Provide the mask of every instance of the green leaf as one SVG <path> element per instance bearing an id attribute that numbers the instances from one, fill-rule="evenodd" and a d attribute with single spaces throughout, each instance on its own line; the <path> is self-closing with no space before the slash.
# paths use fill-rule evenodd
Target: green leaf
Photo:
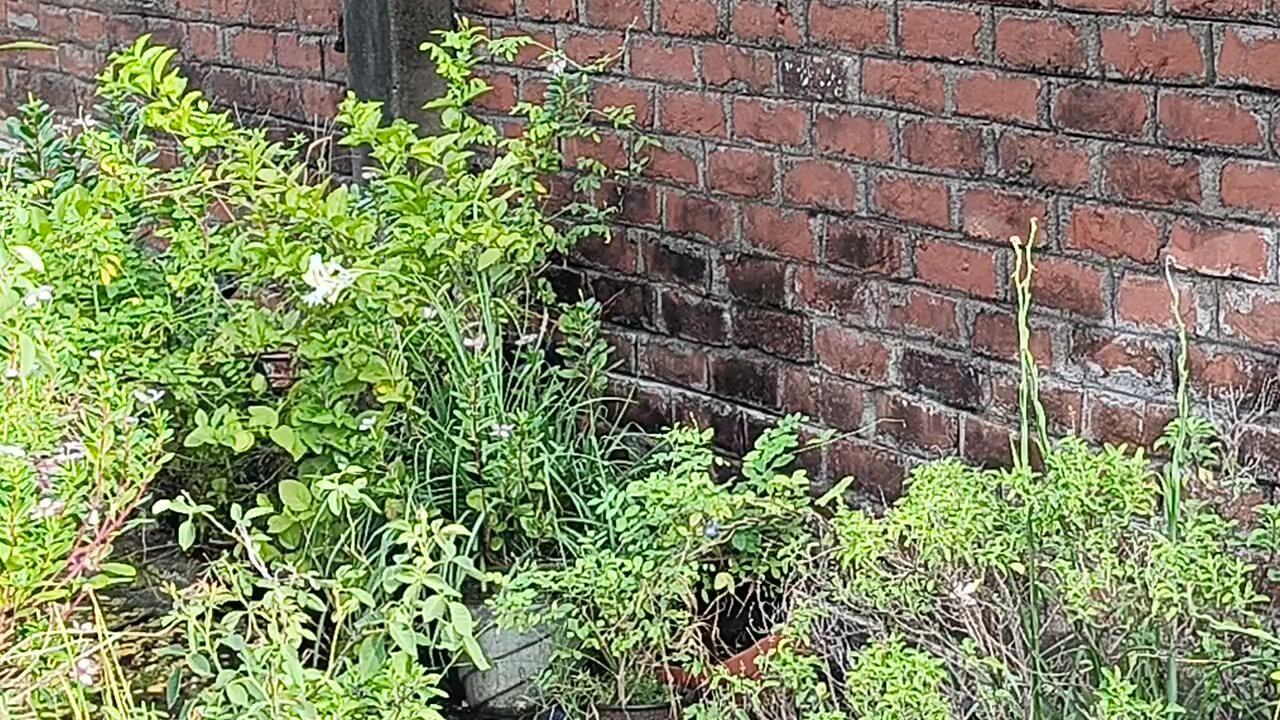
<path id="1" fill-rule="evenodd" d="M 209 660 L 199 653 L 194 651 L 189 653 L 186 658 L 188 665 L 195 674 L 207 677 L 212 675 L 211 666 Z"/>
<path id="2" fill-rule="evenodd" d="M 167 680 L 165 694 L 166 706 L 173 709 L 181 696 L 183 674 L 180 666 L 173 668 Z"/>
<path id="3" fill-rule="evenodd" d="M 502 259 L 503 255 L 502 251 L 497 248 L 488 248 L 481 253 L 477 260 L 477 271 L 483 271 L 490 267 Z"/>
<path id="4" fill-rule="evenodd" d="M 119 563 L 109 562 L 101 565 L 100 569 L 103 573 L 121 578 L 130 579 L 136 577 L 137 573 L 136 569 L 132 566 L 125 563 Z"/>
<path id="5" fill-rule="evenodd" d="M 249 705 L 249 696 L 243 685 L 238 680 L 227 685 L 224 690 L 229 701 L 234 705 L 243 707 Z"/>
<path id="6" fill-rule="evenodd" d="M 280 483 L 278 490 L 279 497 L 286 507 L 295 512 L 303 512 L 310 508 L 312 501 L 312 495 L 306 484 L 296 480 L 285 480 Z"/>
<path id="7" fill-rule="evenodd" d="M 243 453 L 249 450 L 254 444 L 254 435 L 246 430 L 241 429 L 234 432 L 232 446 L 233 451 L 237 453 Z"/>
<path id="8" fill-rule="evenodd" d="M 389 627 L 389 632 L 393 640 L 400 649 L 408 654 L 417 655 L 417 643 L 415 634 L 412 629 L 406 624 L 402 622 L 392 622 Z"/>
<path id="9" fill-rule="evenodd" d="M 734 580 L 731 574 L 726 572 L 720 572 L 715 575 L 713 583 L 713 589 L 717 591 L 730 590 L 734 587 Z"/>
<path id="10" fill-rule="evenodd" d="M 193 546 L 196 534 L 195 527 L 192 521 L 189 518 L 180 524 L 178 532 L 178 543 L 182 550 L 187 551 Z"/>
<path id="11" fill-rule="evenodd" d="M 45 271 L 45 266 L 40 256 L 35 250 L 28 246 L 24 245 L 16 245 L 10 249 L 25 263 L 32 268 L 35 272 L 43 274 Z"/>
<path id="12" fill-rule="evenodd" d="M 248 423 L 250 428 L 276 428 L 279 424 L 278 414 L 275 409 L 265 406 L 252 406 L 248 408 L 249 418 Z"/>
<path id="13" fill-rule="evenodd" d="M 361 678 L 366 681 L 376 676 L 381 669 L 385 661 L 385 649 L 383 639 L 380 635 L 366 637 L 359 647 L 357 670 Z"/>
<path id="14" fill-rule="evenodd" d="M 298 461 L 306 452 L 305 448 L 300 442 L 293 428 L 287 425 L 280 425 L 270 431 L 269 436 L 275 443 L 288 452 L 289 452 L 294 461 Z"/>
<path id="15" fill-rule="evenodd" d="M 184 437 L 183 444 L 185 448 L 195 448 L 211 444 L 213 440 L 211 429 L 205 425 L 199 425 Z"/>

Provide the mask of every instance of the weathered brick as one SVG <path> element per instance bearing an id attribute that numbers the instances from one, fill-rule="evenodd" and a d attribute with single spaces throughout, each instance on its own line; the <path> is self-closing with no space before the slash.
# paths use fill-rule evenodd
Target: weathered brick
<path id="1" fill-rule="evenodd" d="M 983 383 L 981 373 L 969 360 L 908 348 L 903 351 L 899 365 L 903 386 L 916 389 L 926 396 L 948 405 L 967 410 L 979 410 L 983 403 Z"/>
<path id="2" fill-rule="evenodd" d="M 945 105 L 945 81 L 938 67 L 924 62 L 909 62 L 868 59 L 864 62 L 863 73 L 864 92 L 870 99 L 884 102 L 888 104 L 936 113 L 941 113 Z"/>
<path id="3" fill-rule="evenodd" d="M 746 242 L 754 247 L 788 257 L 799 259 L 811 260 L 815 259 L 815 244 L 809 216 L 803 211 L 789 211 L 767 206 L 756 205 L 744 209 L 744 234 Z"/>
<path id="4" fill-rule="evenodd" d="M 986 298 L 996 298 L 999 290 L 999 277 L 1003 272 L 997 261 L 1002 257 L 994 249 L 983 247 L 971 247 L 944 240 L 923 240 L 917 243 L 915 255 L 916 274 L 919 279 L 928 284 L 951 289 Z"/>
<path id="5" fill-rule="evenodd" d="M 783 97 L 793 100 L 804 98 L 825 101 L 847 101 L 857 94 L 856 63 L 840 56 L 788 53 L 780 57 L 778 64 L 778 84 Z"/>
<path id="6" fill-rule="evenodd" d="M 679 191 L 664 192 L 665 216 L 665 228 L 676 233 L 700 235 L 716 242 L 722 242 L 729 236 L 732 230 L 731 214 L 728 208 L 719 201 L 695 196 Z"/>
<path id="7" fill-rule="evenodd" d="M 808 117 L 804 111 L 792 104 L 741 98 L 736 98 L 733 103 L 734 137 L 772 144 L 791 146 L 801 146 L 807 142 L 808 132 Z"/>
<path id="8" fill-rule="evenodd" d="M 1011 313 L 985 309 L 974 317 L 971 341 L 972 348 L 978 353 L 1014 364 L 1019 361 L 1020 343 L 1017 318 Z M 1053 368 L 1055 359 L 1052 331 L 1044 324 L 1036 323 L 1030 327 L 1030 349 L 1038 367 L 1048 369 Z"/>
<path id="9" fill-rule="evenodd" d="M 740 306 L 733 312 L 733 336 L 736 343 L 741 346 L 760 350 L 769 354 L 795 361 L 807 361 L 812 352 L 810 338 L 811 331 L 809 321 L 801 314 L 780 311 L 753 306 Z"/>
<path id="10" fill-rule="evenodd" d="M 860 277 L 818 271 L 811 267 L 805 266 L 797 269 L 795 276 L 796 294 L 800 304 L 813 313 L 834 316 L 846 321 L 866 321 L 870 314 L 867 304 L 872 300 L 867 280 Z"/>
<path id="11" fill-rule="evenodd" d="M 699 152 L 699 147 L 690 147 L 667 142 L 661 146 L 645 148 L 645 156 L 650 161 L 644 171 L 646 177 L 669 181 L 680 184 L 686 190 L 697 187 L 699 183 L 698 161 L 696 157 Z"/>
<path id="12" fill-rule="evenodd" d="M 761 92 L 771 87 L 775 74 L 774 56 L 770 53 L 717 44 L 708 44 L 702 47 L 702 74 L 704 82 L 712 86 L 746 90 Z"/>
<path id="13" fill-rule="evenodd" d="M 858 272 L 890 274 L 896 273 L 902 266 L 903 242 L 903 232 L 894 227 L 863 220 L 831 221 L 827 226 L 825 247 L 827 261 L 850 268 Z"/>
<path id="14" fill-rule="evenodd" d="M 709 151 L 707 169 L 709 187 L 713 190 L 744 197 L 765 198 L 773 194 L 775 177 L 774 161 L 771 156 L 750 150 L 728 148 Z"/>
<path id="15" fill-rule="evenodd" d="M 1270 30 L 1240 26 L 1227 28 L 1218 52 L 1217 67 L 1219 78 L 1227 83 L 1260 87 L 1280 91 L 1280 30 Z"/>
<path id="16" fill-rule="evenodd" d="M 901 49 L 905 54 L 913 56 L 971 60 L 979 59 L 978 39 L 983 25 L 981 8 L 969 9 L 913 4 L 906 4 L 899 8 L 899 28 Z"/>
<path id="17" fill-rule="evenodd" d="M 816 382 L 817 406 L 818 417 L 826 426 L 852 433 L 864 426 L 865 409 L 867 403 L 866 392 L 863 387 L 856 383 L 831 377 L 823 377 Z"/>
<path id="18" fill-rule="evenodd" d="M 1091 161 L 1087 147 L 1081 142 L 1054 135 L 1007 132 L 1000 138 L 997 151 L 1001 175 L 1009 179 L 1069 190 L 1079 190 L 1089 186 Z"/>
<path id="19" fill-rule="evenodd" d="M 1075 250 L 1094 253 L 1109 258 L 1125 258 L 1144 263 L 1154 262 L 1159 254 L 1161 243 L 1161 229 L 1148 213 L 1102 206 L 1077 205 L 1072 208 L 1070 224 L 1065 237 L 1065 247 Z"/>
<path id="20" fill-rule="evenodd" d="M 230 35 L 230 46 L 232 54 L 236 60 L 250 67 L 269 67 L 274 63 L 275 47 L 275 35 L 270 31 L 252 28 L 242 28 Z"/>
<path id="21" fill-rule="evenodd" d="M 1224 165 L 1221 176 L 1220 187 L 1223 206 L 1271 214 L 1280 217 L 1280 165 L 1272 164 L 1248 163 L 1233 161 Z"/>
<path id="22" fill-rule="evenodd" d="M 991 71 L 968 71 L 958 76 L 955 83 L 956 113 L 1014 123 L 1038 124 L 1040 98 L 1042 83 L 1038 78 Z"/>
<path id="23" fill-rule="evenodd" d="M 667 332 L 674 336 L 712 344 L 722 344 L 728 341 L 729 326 L 727 306 L 700 296 L 686 294 L 681 292 L 667 292 L 660 295 L 661 318 Z"/>
<path id="24" fill-rule="evenodd" d="M 895 445 L 902 445 L 920 452 L 937 454 L 954 452 L 959 446 L 959 426 L 956 414 L 926 402 L 897 393 L 880 393 L 876 403 L 877 431 Z"/>
<path id="25" fill-rule="evenodd" d="M 719 21 L 717 4 L 711 0 L 658 0 L 657 16 L 659 29 L 664 32 L 677 35 L 700 36 L 712 36 L 718 31 Z"/>
<path id="26" fill-rule="evenodd" d="M 1202 80 L 1206 74 L 1205 52 L 1202 39 L 1189 26 L 1148 23 L 1139 23 L 1104 28 L 1101 33 L 1101 57 L 1104 70 L 1109 74 L 1131 79 L 1181 81 Z"/>
<path id="27" fill-rule="evenodd" d="M 670 91 L 661 94 L 659 101 L 659 125 L 661 129 L 679 135 L 721 138 L 726 136 L 726 119 L 722 99 L 718 95 L 693 92 Z"/>
<path id="28" fill-rule="evenodd" d="M 998 191 L 985 188 L 975 188 L 966 191 L 962 197 L 961 214 L 964 232 L 971 237 L 1007 244 L 1011 236 L 1025 237 L 1029 231 L 1029 223 L 1032 218 L 1038 219 L 1043 226 L 1048 224 L 1048 203 L 1042 199 L 1005 191 Z"/>
<path id="29" fill-rule="evenodd" d="M 689 344 L 657 341 L 648 341 L 639 346 L 638 364 L 640 373 L 646 377 L 691 388 L 706 389 L 708 377 L 707 359 L 705 351 Z"/>
<path id="30" fill-rule="evenodd" d="M 1004 17 L 997 22 L 995 33 L 995 51 L 998 59 L 1009 66 L 1024 69 L 1068 73 L 1085 71 L 1087 64 L 1085 34 L 1080 25 L 1065 19 L 1013 15 Z"/>
<path id="31" fill-rule="evenodd" d="M 873 202 L 880 212 L 903 221 L 944 229 L 950 229 L 950 193 L 946 184 L 936 179 L 919 176 L 895 176 L 876 174 L 873 180 Z"/>
<path id="32" fill-rule="evenodd" d="M 630 108 L 634 111 L 636 126 L 642 128 L 652 127 L 654 112 L 653 92 L 650 88 L 640 85 L 631 85 L 619 83 L 615 81 L 597 81 L 592 88 L 592 101 L 599 109 L 617 108 L 615 109 Z"/>
<path id="33" fill-rule="evenodd" d="M 645 30 L 649 28 L 649 16 L 650 0 L 582 0 L 584 8 L 584 21 L 588 26 L 619 30 L 633 29 L 638 30 Z"/>
<path id="34" fill-rule="evenodd" d="M 592 293 L 602 304 L 602 318 L 611 323 L 631 328 L 653 329 L 655 294 L 653 287 L 646 283 L 615 277 L 601 276 L 593 279 L 591 283 Z"/>
<path id="35" fill-rule="evenodd" d="M 1125 137 L 1140 137 L 1144 135 L 1151 114 L 1148 96 L 1143 90 L 1124 86 L 1109 86 L 1071 85 L 1060 90 L 1055 99 L 1053 115 L 1054 121 L 1059 127 L 1084 132 Z"/>
<path id="36" fill-rule="evenodd" d="M 844 157 L 883 162 L 891 161 L 893 154 L 893 128 L 888 120 L 878 115 L 866 112 L 826 110 L 817 113 L 814 130 L 816 146 L 823 152 Z"/>
<path id="37" fill-rule="evenodd" d="M 787 275 L 787 263 L 775 259 L 749 256 L 744 255 L 726 259 L 723 265 L 726 282 L 730 293 L 736 298 L 755 303 L 774 306 L 783 306 L 786 302 L 788 282 Z"/>
<path id="38" fill-rule="evenodd" d="M 786 11 L 785 6 L 772 2 L 761 2 L 757 0 L 742 0 L 733 4 L 731 20 L 731 31 L 738 39 L 752 43 L 761 43 L 795 45 L 800 43 L 800 31 L 794 18 Z"/>
<path id="39" fill-rule="evenodd" d="M 1142 401 L 1121 396 L 1090 392 L 1087 396 L 1087 425 L 1090 435 L 1104 442 L 1115 445 L 1141 446 L 1146 435 L 1143 428 L 1144 406 Z"/>
<path id="40" fill-rule="evenodd" d="M 787 170 L 783 180 L 783 198 L 789 204 L 806 207 L 815 207 L 838 211 L 850 211 L 857 207 L 857 181 L 847 166 L 818 160 L 806 160 L 791 165 Z"/>
<path id="41" fill-rule="evenodd" d="M 779 407 L 780 390 L 779 385 L 779 370 L 776 364 L 761 359 L 727 355 L 715 355 L 711 359 L 712 386 L 716 394 L 753 406 L 768 409 L 775 409 Z"/>
<path id="42" fill-rule="evenodd" d="M 1057 5 L 1063 7 L 1077 10 L 1106 13 L 1125 13 L 1134 14 L 1151 13 L 1154 9 L 1154 0 L 1057 0 Z"/>
<path id="43" fill-rule="evenodd" d="M 566 38 L 562 48 L 566 55 L 580 63 L 589 64 L 614 55 L 623 50 L 624 46 L 624 36 L 619 32 L 580 32 Z"/>
<path id="44" fill-rule="evenodd" d="M 1169 257 L 1181 267 L 1205 274 L 1261 281 L 1271 278 L 1269 259 L 1274 251 L 1264 231 L 1254 228 L 1179 220 L 1173 225 L 1169 247 Z"/>
<path id="45" fill-rule="evenodd" d="M 695 84 L 698 79 L 695 55 L 692 46 L 675 42 L 663 42 L 644 38 L 632 40 L 629 50 L 631 74 L 637 78 L 686 84 Z"/>
<path id="46" fill-rule="evenodd" d="M 879 384 L 887 383 L 891 356 L 888 346 L 876 337 L 836 325 L 825 324 L 814 327 L 815 350 L 818 362 L 822 367 L 837 375 L 866 383 Z"/>
<path id="47" fill-rule="evenodd" d="M 1125 199 L 1162 205 L 1180 203 L 1200 204 L 1202 194 L 1200 180 L 1200 161 L 1191 157 L 1151 152 L 1129 151 L 1114 152 L 1104 160 L 1104 168 L 1107 185 L 1110 191 Z"/>
<path id="48" fill-rule="evenodd" d="M 692 248 L 673 245 L 655 239 L 645 243 L 643 247 L 644 269 L 647 278 L 659 282 L 668 282 L 685 285 L 695 289 L 706 289 L 710 275 L 709 264 L 704 252 Z"/>
<path id="49" fill-rule="evenodd" d="M 1144 337 L 1123 334 L 1108 330 L 1092 328 L 1076 328 L 1071 337 L 1070 361 L 1073 365 L 1082 369 L 1094 379 L 1102 380 L 1116 375 L 1135 377 L 1148 386 L 1161 386 L 1168 375 L 1172 353 L 1171 345 L 1163 341 L 1152 341 Z"/>
<path id="50" fill-rule="evenodd" d="M 1190 383 L 1196 388 L 1218 396 L 1227 391 L 1243 392 L 1247 396 L 1260 396 L 1269 386 L 1274 393 L 1276 380 L 1280 375 L 1280 361 L 1274 356 L 1208 344 L 1194 343 L 1189 348 L 1188 358 Z"/>
<path id="51" fill-rule="evenodd" d="M 809 33 L 813 41 L 820 45 L 835 47 L 846 51 L 861 52 L 872 50 L 888 50 L 890 45 L 890 18 L 888 9 L 882 5 L 828 5 L 829 0 L 812 0 L 809 5 Z"/>
<path id="52" fill-rule="evenodd" d="M 850 477 L 856 481 L 853 486 L 855 492 L 882 506 L 890 505 L 901 496 L 909 462 L 904 455 L 857 439 L 843 438 L 833 442 L 829 449 L 829 460 L 832 476 L 837 478 Z"/>
<path id="53" fill-rule="evenodd" d="M 911 288 L 902 293 L 889 305 L 887 321 L 884 327 L 890 331 L 905 330 L 908 334 L 923 335 L 933 339 L 953 339 L 958 336 L 957 303 L 954 299 L 924 290 Z"/>
<path id="54" fill-rule="evenodd" d="M 962 124 L 931 120 L 924 120 L 907 123 L 902 130 L 903 157 L 907 162 L 937 170 L 951 171 L 968 174 L 980 174 L 984 168 L 985 156 L 983 133 L 980 128 Z"/>
<path id="55" fill-rule="evenodd" d="M 1011 467 L 1013 463 L 1013 451 L 1015 436 L 1012 430 L 1002 425 L 966 415 L 962 417 L 960 455 L 967 462 L 987 469 L 1001 469 Z"/>
<path id="56" fill-rule="evenodd" d="M 1147 328 L 1174 329 L 1176 325 L 1173 313 L 1173 296 L 1164 277 L 1143 275 L 1135 273 L 1126 273 L 1119 282 L 1116 299 L 1116 317 L 1120 321 Z M 1178 308 L 1184 324 L 1193 333 L 1197 327 L 1197 310 L 1192 289 L 1183 284 L 1179 286 Z"/>
<path id="57" fill-rule="evenodd" d="M 1094 318 L 1104 318 L 1107 314 L 1107 289 L 1104 272 L 1094 267 L 1070 260 L 1042 257 L 1036 263 L 1032 284 L 1033 293 L 1037 302 L 1047 307 L 1068 311 Z"/>
<path id="58" fill-rule="evenodd" d="M 1159 97 L 1159 111 L 1160 135 L 1166 142 L 1213 145 L 1231 148 L 1263 149 L 1265 145 L 1264 133 L 1265 121 L 1257 112 L 1248 109 L 1229 97 L 1164 92 Z"/>
<path id="59" fill-rule="evenodd" d="M 523 15 L 531 19 L 558 22 L 571 22 L 577 18 L 576 3 L 572 0 L 521 0 L 521 10 Z"/>
<path id="60" fill-rule="evenodd" d="M 1242 18 L 1263 17 L 1266 11 L 1265 0 L 1169 0 L 1169 10 L 1175 14 L 1197 17 L 1220 18 Z"/>

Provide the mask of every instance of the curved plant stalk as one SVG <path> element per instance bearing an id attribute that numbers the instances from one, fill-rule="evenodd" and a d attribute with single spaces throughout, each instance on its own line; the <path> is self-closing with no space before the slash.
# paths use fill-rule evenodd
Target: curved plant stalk
<path id="1" fill-rule="evenodd" d="M 1178 331 L 1179 349 L 1177 360 L 1178 381 L 1176 395 L 1178 413 L 1174 423 L 1171 446 L 1171 458 L 1164 471 L 1162 487 L 1167 535 L 1170 542 L 1178 543 L 1180 532 L 1180 512 L 1182 489 L 1182 480 L 1187 470 L 1187 453 L 1189 422 L 1191 415 L 1190 402 L 1187 389 L 1188 369 L 1188 347 L 1187 330 L 1180 310 L 1180 295 L 1173 278 L 1171 264 L 1166 262 L 1165 277 L 1170 293 L 1172 315 Z M 1179 696 L 1178 664 L 1176 652 L 1176 630 L 1171 629 L 1167 644 L 1167 653 L 1165 698 L 1167 710 L 1171 718 L 1177 711 Z"/>

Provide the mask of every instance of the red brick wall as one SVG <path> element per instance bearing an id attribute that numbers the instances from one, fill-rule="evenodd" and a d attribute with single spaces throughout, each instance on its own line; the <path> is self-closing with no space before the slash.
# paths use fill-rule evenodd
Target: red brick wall
<path id="1" fill-rule="evenodd" d="M 147 33 L 181 51 L 184 63 L 199 86 L 224 103 L 296 127 L 333 116 L 333 107 L 345 91 L 346 63 L 338 44 L 340 0 L 43 0 L 0 0 L 0 24 L 4 37 L 44 41 L 57 47 L 55 52 L 0 53 L 0 94 L 7 109 L 34 93 L 62 109 L 74 111 L 91 99 L 94 78 L 110 52 Z"/>
<path id="2" fill-rule="evenodd" d="M 945 451 L 986 463 L 1006 458 L 1016 396 L 1008 237 L 1037 215 L 1048 230 L 1039 252 L 1035 348 L 1045 369 L 1046 405 L 1056 426 L 1102 440 L 1149 444 L 1172 414 L 1176 344 L 1161 269 L 1167 257 L 1178 264 L 1197 392 L 1259 383 L 1280 368 L 1277 220 L 1280 216 L 1280 25 L 1276 0 L 1012 0 L 937 2 L 879 0 L 459 0 L 463 10 L 499 31 L 525 31 L 581 60 L 621 47 L 630 26 L 626 58 L 597 90 L 602 102 L 637 104 L 641 123 L 664 141 L 644 183 L 630 193 L 619 238 L 582 253 L 586 269 L 571 278 L 607 301 L 622 357 L 643 398 L 641 413 L 655 422 L 692 415 L 714 422 L 728 445 L 740 448 L 771 416 L 803 410 L 831 428 L 863 431 L 829 450 L 827 476 L 851 472 L 892 489 L 911 462 Z M 495 110 L 540 92 L 547 75 L 537 60 L 529 56 L 513 67 L 493 68 Z M 1280 433 L 1257 424 L 1246 443 L 1280 458 Z M 613 138 L 600 153 L 616 155 L 621 143 Z"/>

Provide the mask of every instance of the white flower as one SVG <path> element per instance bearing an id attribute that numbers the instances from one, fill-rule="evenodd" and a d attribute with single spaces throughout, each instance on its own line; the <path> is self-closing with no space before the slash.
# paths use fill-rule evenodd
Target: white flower
<path id="1" fill-rule="evenodd" d="M 101 672 L 101 668 L 97 662 L 91 658 L 86 657 L 78 660 L 75 665 L 74 670 L 75 679 L 84 685 L 91 687 L 95 685 Z"/>
<path id="2" fill-rule="evenodd" d="M 87 130 L 94 128 L 98 125 L 96 118 L 90 115 L 86 115 L 76 119 L 72 124 Z"/>
<path id="3" fill-rule="evenodd" d="M 43 497 L 31 512 L 31 518 L 36 521 L 55 518 L 59 516 L 65 508 L 65 503 L 58 499 L 50 497 Z"/>
<path id="4" fill-rule="evenodd" d="M 515 344 L 520 347 L 530 345 L 534 343 L 538 340 L 539 336 L 538 334 L 525 334 L 516 339 Z"/>
<path id="5" fill-rule="evenodd" d="M 481 335 L 476 337 L 464 338 L 463 343 L 464 347 L 479 353 L 485 347 L 486 341 L 485 336 Z"/>
<path id="6" fill-rule="evenodd" d="M 491 435 L 496 438 L 502 440 L 509 439 L 513 434 L 515 429 L 514 425 L 506 424 L 494 423 L 491 429 Z"/>
<path id="7" fill-rule="evenodd" d="M 0 457 L 9 457 L 19 459 L 25 458 L 27 454 L 25 449 L 18 446 L 0 445 Z"/>
<path id="8" fill-rule="evenodd" d="M 358 276 L 355 272 L 346 269 L 336 262 L 325 262 L 320 254 L 314 254 L 310 257 L 308 269 L 302 279 L 313 290 L 302 298 L 305 304 L 312 306 L 335 303 L 340 293 L 354 283 Z"/>
<path id="9" fill-rule="evenodd" d="M 377 416 L 369 416 L 362 419 L 359 425 L 360 432 L 370 432 L 377 424 L 378 419 Z"/>
<path id="10" fill-rule="evenodd" d="M 439 314 L 435 307 L 427 306 L 422 309 L 422 319 L 426 321 L 434 319 Z"/>
<path id="11" fill-rule="evenodd" d="M 973 580 L 966 583 L 959 583 L 952 589 L 951 594 L 954 599 L 957 600 L 962 607 L 975 607 L 978 603 L 974 596 L 979 586 L 979 580 Z"/>
<path id="12" fill-rule="evenodd" d="M 15 367 L 11 366 L 6 369 L 5 374 L 5 379 L 14 379 L 20 377 L 20 371 Z"/>
<path id="13" fill-rule="evenodd" d="M 95 360 L 100 360 L 103 356 L 103 352 L 100 350 L 93 350 L 88 353 L 91 358 Z"/>
<path id="14" fill-rule="evenodd" d="M 54 459 L 59 463 L 74 462 L 83 459 L 87 456 L 87 449 L 83 443 L 76 441 L 70 441 L 63 444 Z"/>
<path id="15" fill-rule="evenodd" d="M 53 296 L 52 294 L 53 288 L 48 285 L 43 285 L 28 293 L 24 298 L 23 302 L 26 307 L 33 308 L 43 303 L 51 302 Z"/>
<path id="16" fill-rule="evenodd" d="M 151 405 L 156 403 L 165 397 L 165 391 L 160 389 L 146 389 L 144 390 L 138 390 L 133 393 L 135 399 L 140 405 L 145 406 Z"/>
<path id="17" fill-rule="evenodd" d="M 547 66 L 547 70 L 554 75 L 560 75 L 567 71 L 568 65 L 566 59 L 560 56 L 556 56 Z"/>

